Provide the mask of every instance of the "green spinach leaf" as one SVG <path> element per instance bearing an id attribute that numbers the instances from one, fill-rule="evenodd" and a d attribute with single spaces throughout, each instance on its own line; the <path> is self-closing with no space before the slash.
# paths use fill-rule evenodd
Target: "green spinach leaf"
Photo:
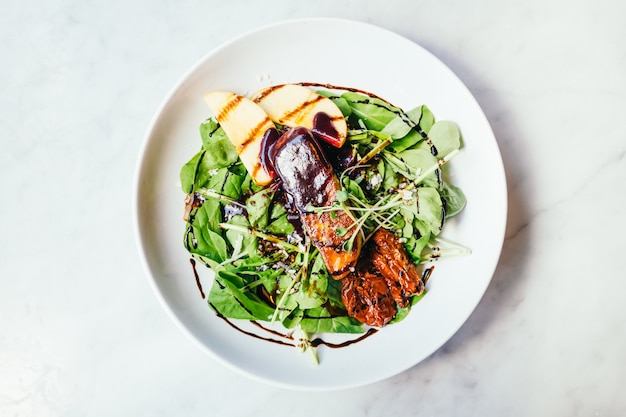
<path id="1" fill-rule="evenodd" d="M 463 192 L 460 188 L 448 183 L 444 183 L 443 189 L 441 191 L 441 197 L 445 200 L 446 204 L 446 218 L 452 217 L 456 215 L 462 211 L 466 204 L 466 198 Z"/>
<path id="2" fill-rule="evenodd" d="M 379 99 L 366 96 L 361 94 L 350 92 L 345 92 L 341 97 L 345 99 L 347 103 L 351 108 L 351 116 L 356 117 L 363 122 L 368 129 L 378 131 L 382 131 L 387 124 L 401 111 L 397 108 Z"/>
<path id="3" fill-rule="evenodd" d="M 273 313 L 273 308 L 269 306 L 251 291 L 242 291 L 247 283 L 237 274 L 224 270 L 220 270 L 215 276 L 213 285 L 209 294 L 209 302 L 219 313 L 228 318 L 254 320 L 268 321 Z"/>
<path id="4" fill-rule="evenodd" d="M 318 308 L 307 309 L 299 324 L 301 329 L 305 332 L 313 334 L 320 333 L 363 333 L 364 330 L 362 324 L 353 318 L 346 316 L 334 316 L 329 310 L 324 307 L 316 307 Z"/>

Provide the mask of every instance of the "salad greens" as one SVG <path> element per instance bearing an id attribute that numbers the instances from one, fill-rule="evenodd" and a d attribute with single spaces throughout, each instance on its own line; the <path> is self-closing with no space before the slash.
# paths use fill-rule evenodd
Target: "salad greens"
<path id="1" fill-rule="evenodd" d="M 362 333 L 365 329 L 361 323 L 347 314 L 341 299 L 341 282 L 331 278 L 321 257 L 284 206 L 276 186 L 256 186 L 239 159 L 237 151 L 214 118 L 209 118 L 200 125 L 201 149 L 180 170 L 181 189 L 187 194 L 187 226 L 184 236 L 184 245 L 194 258 L 213 270 L 214 280 L 208 298 L 210 307 L 226 318 L 278 322 L 288 329 L 297 328 L 306 335 L 325 333 Z M 351 91 L 340 93 L 324 89 L 318 93 L 328 97 L 340 108 L 349 125 L 347 142 L 356 158 L 356 163 L 338 174 L 342 188 L 337 194 L 337 202 L 328 207 L 310 207 L 311 211 L 349 210 L 366 241 L 380 226 L 396 232 L 415 264 L 423 264 L 443 256 L 467 253 L 467 249 L 439 238 L 446 220 L 460 212 L 467 203 L 463 191 L 448 182 L 442 168 L 461 148 L 461 136 L 456 124 L 437 120 L 424 104 L 406 112 L 378 98 Z M 414 296 L 408 307 L 399 310 L 393 322 L 404 319 L 412 305 L 425 295 Z M 337 234 L 348 233 L 338 229 Z"/>

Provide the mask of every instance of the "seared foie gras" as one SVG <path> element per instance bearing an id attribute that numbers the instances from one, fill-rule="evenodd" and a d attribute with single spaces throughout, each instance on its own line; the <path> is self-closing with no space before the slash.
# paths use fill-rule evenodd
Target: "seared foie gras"
<path id="1" fill-rule="evenodd" d="M 424 284 L 418 271 L 415 265 L 409 258 L 406 250 L 396 235 L 385 229 L 379 229 L 372 237 L 373 242 L 371 254 L 371 259 L 372 263 L 386 281 L 392 295 L 397 304 L 401 307 L 405 307 L 412 295 L 422 293 L 424 289 Z"/>
<path id="2" fill-rule="evenodd" d="M 307 234 L 322 256 L 329 272 L 336 279 L 341 279 L 354 269 L 360 253 L 362 242 L 361 235 L 355 236 L 351 247 L 347 250 L 344 245 L 358 232 L 350 215 L 342 210 L 320 213 L 308 211 L 310 207 L 330 207 L 336 200 L 336 195 L 340 185 L 331 165 L 327 161 L 312 133 L 307 128 L 294 128 L 285 133 L 274 145 L 270 158 L 274 169 L 282 181 L 282 186 L 298 212 Z M 337 232 L 338 229 L 348 231 L 340 236 Z"/>

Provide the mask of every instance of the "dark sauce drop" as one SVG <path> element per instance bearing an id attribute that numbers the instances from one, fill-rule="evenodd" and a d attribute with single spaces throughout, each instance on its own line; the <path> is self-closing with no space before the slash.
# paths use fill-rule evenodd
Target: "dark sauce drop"
<path id="1" fill-rule="evenodd" d="M 339 138 L 339 134 L 332 124 L 332 119 L 327 113 L 323 112 L 318 112 L 314 117 L 313 121 L 313 125 L 312 132 L 321 139 L 326 142 L 332 144 L 338 144 L 340 140 Z"/>
<path id="2" fill-rule="evenodd" d="M 435 266 L 430 266 L 432 267 L 427 268 L 423 271 L 422 280 L 425 286 L 431 276 L 433 271 L 434 271 Z"/>
<path id="3" fill-rule="evenodd" d="M 321 146 L 327 159 L 336 171 L 341 172 L 354 165 L 357 160 L 356 158 L 357 154 L 355 148 L 349 143 L 344 144 L 341 148 L 337 148 L 325 142 L 320 141 Z"/>
<path id="4" fill-rule="evenodd" d="M 261 163 L 263 167 L 268 173 L 271 177 L 275 177 L 276 173 L 274 167 L 274 148 L 276 143 L 281 135 L 279 131 L 275 128 L 271 128 L 266 131 L 263 137 L 261 144 L 261 150 L 260 154 Z"/>

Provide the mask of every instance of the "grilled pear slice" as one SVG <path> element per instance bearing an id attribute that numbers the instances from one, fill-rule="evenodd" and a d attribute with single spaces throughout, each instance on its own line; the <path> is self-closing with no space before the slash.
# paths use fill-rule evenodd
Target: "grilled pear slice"
<path id="1" fill-rule="evenodd" d="M 347 136 L 347 123 L 340 109 L 330 99 L 319 94 L 304 86 L 293 84 L 282 84 L 265 88 L 252 95 L 251 100 L 259 105 L 269 116 L 276 123 L 290 127 L 304 127 L 316 133 L 321 139 L 338 148 L 344 144 Z"/>
<path id="2" fill-rule="evenodd" d="M 268 185 L 273 179 L 273 175 L 268 172 L 261 163 L 262 141 L 266 132 L 275 126 L 271 119 L 261 107 L 246 97 L 228 91 L 213 91 L 203 96 L 206 102 L 232 143 L 236 148 L 242 162 L 257 185 Z"/>

